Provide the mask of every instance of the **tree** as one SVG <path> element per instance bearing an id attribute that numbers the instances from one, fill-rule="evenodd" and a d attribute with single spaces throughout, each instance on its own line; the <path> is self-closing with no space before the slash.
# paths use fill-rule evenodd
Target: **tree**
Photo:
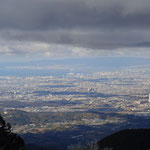
<path id="1" fill-rule="evenodd" d="M 26 149 L 25 146 L 24 142 L 22 138 L 16 134 L 11 132 L 11 127 L 10 123 L 6 123 L 2 116 L 0 114 L 0 150 L 24 150 Z"/>

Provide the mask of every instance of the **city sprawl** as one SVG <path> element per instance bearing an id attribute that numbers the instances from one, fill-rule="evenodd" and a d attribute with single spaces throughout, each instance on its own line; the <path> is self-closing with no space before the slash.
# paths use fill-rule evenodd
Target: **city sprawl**
<path id="1" fill-rule="evenodd" d="M 124 125 L 133 124 L 134 120 L 137 117 L 144 116 L 149 117 L 150 113 L 150 104 L 149 100 L 150 86 L 150 71 L 149 66 L 137 66 L 123 69 L 119 71 L 107 72 L 100 72 L 88 74 L 76 73 L 69 73 L 62 77 L 48 76 L 13 77 L 7 76 L 0 76 L 0 109 L 3 116 L 13 124 L 13 131 L 19 133 L 41 133 L 46 131 L 61 130 L 69 129 L 74 130 L 76 126 L 84 125 L 85 126 L 101 127 L 110 125 L 114 126 L 110 130 L 115 130 Z M 132 123 L 129 116 L 135 116 Z"/>

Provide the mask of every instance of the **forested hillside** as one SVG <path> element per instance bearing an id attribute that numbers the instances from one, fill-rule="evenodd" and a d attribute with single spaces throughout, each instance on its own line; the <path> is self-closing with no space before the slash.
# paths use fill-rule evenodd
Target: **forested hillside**
<path id="1" fill-rule="evenodd" d="M 22 138 L 16 134 L 12 133 L 11 131 L 11 127 L 10 123 L 6 123 L 4 119 L 3 120 L 2 116 L 0 116 L 0 150 L 26 150 L 24 142 Z"/>

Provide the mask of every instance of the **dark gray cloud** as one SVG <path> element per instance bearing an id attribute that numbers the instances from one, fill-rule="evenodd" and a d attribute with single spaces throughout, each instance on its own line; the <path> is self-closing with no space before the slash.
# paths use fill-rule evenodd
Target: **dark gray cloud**
<path id="1" fill-rule="evenodd" d="M 27 41 L 38 41 L 51 44 L 66 44 L 73 46 L 89 48 L 98 49 L 103 49 L 112 50 L 120 48 L 145 47 L 150 47 L 149 41 L 150 37 L 150 1 L 148 0 L 0 0 L 0 37 L 2 40 Z"/>
<path id="2" fill-rule="evenodd" d="M 102 28 L 106 29 L 129 28 L 139 28 L 143 27 L 145 28 L 149 28 L 150 22 L 150 11 L 148 6 L 150 6 L 150 2 L 146 0 L 142 0 L 142 3 L 138 0 L 125 1 L 121 0 L 80 0 L 1 0 L 0 11 L 0 28 L 10 28 L 24 30 L 45 30 L 50 29 L 67 28 Z"/>

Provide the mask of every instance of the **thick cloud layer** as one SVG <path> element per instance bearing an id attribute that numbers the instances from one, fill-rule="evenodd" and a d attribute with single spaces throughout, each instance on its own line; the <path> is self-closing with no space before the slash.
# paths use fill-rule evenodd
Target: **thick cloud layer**
<path id="1" fill-rule="evenodd" d="M 150 1 L 146 0 L 129 0 L 123 1 L 125 0 L 1 0 L 0 11 L 0 28 L 9 28 L 25 30 L 45 30 L 50 29 L 67 28 L 65 29 L 72 28 L 96 28 L 100 29 L 103 28 L 107 29 L 128 28 L 139 28 L 144 27 L 149 28 L 150 22 L 150 12 L 149 7 L 150 5 Z"/>
<path id="2" fill-rule="evenodd" d="M 73 47 L 81 47 L 87 49 L 93 49 L 93 53 L 98 50 L 111 50 L 141 48 L 150 47 L 150 8 L 150 0 L 0 0 L 0 40 L 4 42 L 5 41 L 11 41 L 13 49 L 10 49 L 11 53 L 17 54 L 22 53 L 17 47 L 16 42 L 17 44 L 20 40 L 20 44 L 24 43 L 23 45 L 29 42 L 33 42 L 34 44 L 39 42 L 44 44 L 55 45 L 61 45 Z M 0 52 L 1 50 L 5 54 L 5 50 L 1 48 Z M 46 52 L 50 51 L 46 48 Z M 30 50 L 32 51 L 37 52 L 34 50 Z"/>

